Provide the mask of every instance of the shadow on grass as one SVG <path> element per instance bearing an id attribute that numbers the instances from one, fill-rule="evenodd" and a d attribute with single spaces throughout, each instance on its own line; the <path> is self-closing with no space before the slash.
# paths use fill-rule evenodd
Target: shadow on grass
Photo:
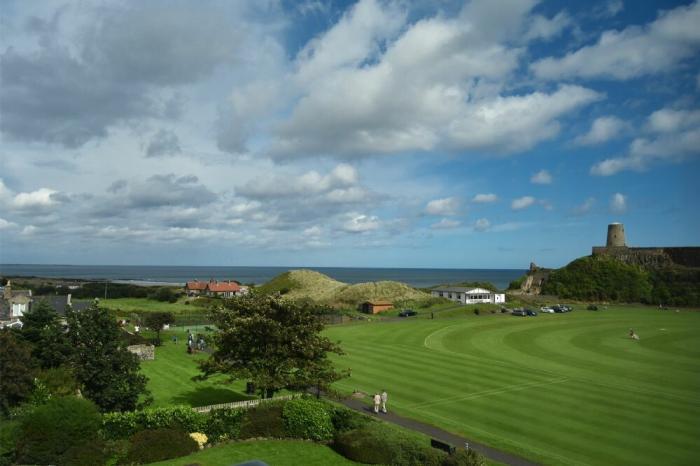
<path id="1" fill-rule="evenodd" d="M 207 386 L 199 388 L 195 390 L 178 395 L 171 399 L 176 404 L 180 404 L 189 405 L 194 407 L 233 402 L 251 399 L 251 397 L 236 391 L 230 389 Z"/>

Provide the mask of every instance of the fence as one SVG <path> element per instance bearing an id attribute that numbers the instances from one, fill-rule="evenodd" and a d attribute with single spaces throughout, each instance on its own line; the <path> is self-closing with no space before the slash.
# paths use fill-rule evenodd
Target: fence
<path id="1" fill-rule="evenodd" d="M 292 394 L 273 398 L 257 399 L 211 405 L 191 408 L 194 410 L 201 413 L 206 413 L 212 410 L 228 408 L 239 408 L 246 409 L 254 407 L 261 403 L 273 401 L 288 400 L 300 397 L 302 394 Z"/>

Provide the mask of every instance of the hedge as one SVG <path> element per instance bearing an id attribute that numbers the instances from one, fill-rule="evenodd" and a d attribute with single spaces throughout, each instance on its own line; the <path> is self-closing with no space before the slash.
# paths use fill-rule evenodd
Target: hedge
<path id="1" fill-rule="evenodd" d="M 330 440 L 333 436 L 333 425 L 327 404 L 322 402 L 307 398 L 302 398 L 289 401 L 284 405 L 283 412 L 283 416 L 286 432 L 289 437 L 298 438 L 311 439 L 317 441 L 323 441 Z"/>
<path id="2" fill-rule="evenodd" d="M 186 433 L 180 430 L 172 429 L 157 429 L 153 430 L 146 430 L 136 433 L 131 439 L 131 444 L 126 459 L 127 463 L 145 464 L 189 455 L 199 449 L 197 442 Z"/>
<path id="3" fill-rule="evenodd" d="M 151 408 L 139 411 L 109 413 L 104 415 L 102 421 L 102 426 L 105 438 L 110 439 L 120 439 L 127 438 L 142 430 L 153 429 L 177 429 L 188 432 L 205 432 L 208 436 L 207 428 L 209 415 L 197 412 L 186 406 L 176 406 L 163 408 Z"/>

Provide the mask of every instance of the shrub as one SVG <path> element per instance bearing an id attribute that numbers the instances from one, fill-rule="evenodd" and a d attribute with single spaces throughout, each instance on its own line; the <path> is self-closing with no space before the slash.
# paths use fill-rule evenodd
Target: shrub
<path id="1" fill-rule="evenodd" d="M 422 466 L 440 466 L 446 457 L 445 453 L 430 447 L 427 443 L 421 444 L 421 440 L 417 437 L 409 435 L 383 423 L 372 422 L 361 428 L 337 434 L 332 447 L 339 453 L 349 459 L 361 463 L 374 464 Z"/>
<path id="2" fill-rule="evenodd" d="M 241 425 L 245 411 L 238 409 L 218 409 L 210 411 L 204 431 L 207 435 L 211 443 L 224 440 L 238 438 L 241 431 Z"/>
<path id="3" fill-rule="evenodd" d="M 178 429 L 184 431 L 204 431 L 208 433 L 206 429 L 208 418 L 206 414 L 199 413 L 186 406 L 176 406 L 164 408 L 152 408 L 139 411 L 109 413 L 104 415 L 102 423 L 103 431 L 106 438 L 111 439 L 126 438 L 141 430 L 154 429 Z"/>
<path id="4" fill-rule="evenodd" d="M 308 398 L 302 398 L 289 401 L 284 405 L 283 412 L 284 425 L 288 436 L 296 438 L 312 439 L 317 441 L 330 440 L 333 435 L 333 426 L 330 414 L 325 403 Z"/>
<path id="5" fill-rule="evenodd" d="M 49 464 L 59 462 L 62 455 L 73 447 L 94 441 L 101 424 L 101 417 L 95 405 L 88 400 L 72 397 L 50 399 L 45 405 L 38 407 L 21 419 L 19 428 L 20 432 L 17 444 L 18 462 L 29 464 Z"/>
<path id="6" fill-rule="evenodd" d="M 470 450 L 459 449 L 454 453 L 448 456 L 442 461 L 442 466 L 483 466 L 486 464 L 482 456 L 475 451 L 470 449 Z"/>
<path id="7" fill-rule="evenodd" d="M 14 463 L 15 453 L 15 447 L 19 433 L 19 425 L 18 421 L 13 421 L 3 420 L 0 424 L 0 465 L 9 465 Z"/>
<path id="8" fill-rule="evenodd" d="M 174 429 L 157 429 L 155 430 L 146 430 L 136 433 L 131 439 L 131 444 L 126 459 L 127 463 L 145 464 L 179 457 L 188 455 L 198 450 L 198 444 L 189 435 L 182 431 Z"/>
<path id="9" fill-rule="evenodd" d="M 282 404 L 274 403 L 268 403 L 248 410 L 243 417 L 240 433 L 242 439 L 260 437 L 271 438 L 285 438 L 285 428 L 282 417 Z"/>
<path id="10" fill-rule="evenodd" d="M 199 449 L 202 449 L 204 446 L 208 441 L 208 437 L 204 433 L 198 432 L 194 432 L 189 434 L 189 435 L 197 444 Z"/>
<path id="11" fill-rule="evenodd" d="M 598 309 L 597 305 L 591 304 L 587 306 L 587 310 L 597 311 Z"/>
<path id="12" fill-rule="evenodd" d="M 333 408 L 331 414 L 331 419 L 335 432 L 345 432 L 360 428 L 373 421 L 372 419 L 348 408 L 338 406 Z"/>
<path id="13" fill-rule="evenodd" d="M 63 466 L 98 466 L 103 465 L 107 462 L 108 458 L 104 448 L 104 444 L 99 441 L 94 441 L 85 444 L 74 446 L 67 450 L 61 458 L 60 464 Z"/>

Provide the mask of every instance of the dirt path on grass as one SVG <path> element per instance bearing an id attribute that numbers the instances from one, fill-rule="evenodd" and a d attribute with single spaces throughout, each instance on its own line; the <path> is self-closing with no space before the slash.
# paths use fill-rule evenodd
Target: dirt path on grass
<path id="1" fill-rule="evenodd" d="M 454 434 L 434 426 L 412 419 L 400 416 L 391 412 L 386 413 L 374 414 L 372 408 L 360 399 L 353 398 L 349 398 L 339 401 L 345 406 L 359 412 L 374 416 L 381 420 L 395 424 L 408 429 L 422 433 L 430 437 L 455 446 L 461 448 L 468 444 L 470 449 L 474 450 L 491 460 L 499 462 L 504 464 L 516 466 L 535 466 L 538 464 L 520 457 L 501 451 L 480 443 Z"/>

